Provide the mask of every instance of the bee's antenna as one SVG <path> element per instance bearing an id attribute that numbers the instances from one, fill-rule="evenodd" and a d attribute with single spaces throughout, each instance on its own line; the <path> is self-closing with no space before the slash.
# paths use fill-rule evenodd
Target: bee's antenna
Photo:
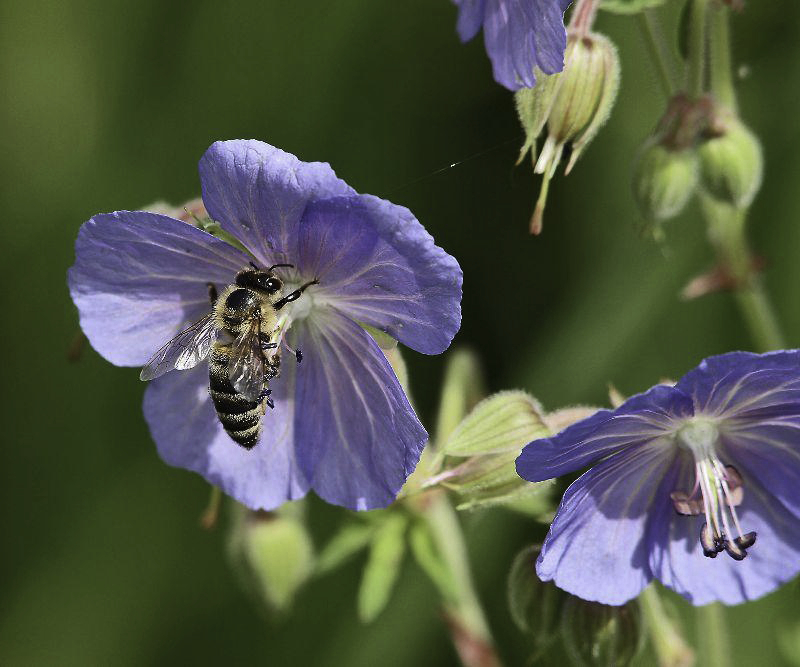
<path id="1" fill-rule="evenodd" d="M 292 264 L 280 263 L 282 264 L 275 264 L 270 267 L 266 270 L 270 272 L 274 269 L 280 267 L 294 268 L 294 265 Z"/>
<path id="2" fill-rule="evenodd" d="M 253 261 L 249 261 L 250 266 L 254 269 L 258 271 L 259 269 L 259 268 Z"/>

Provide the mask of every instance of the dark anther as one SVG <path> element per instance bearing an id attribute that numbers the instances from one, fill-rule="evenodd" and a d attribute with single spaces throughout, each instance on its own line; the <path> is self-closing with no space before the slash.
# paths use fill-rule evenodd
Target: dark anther
<path id="1" fill-rule="evenodd" d="M 261 393 L 259 397 L 259 401 L 262 400 L 267 397 L 272 393 L 272 390 L 268 388 L 265 388 Z"/>
<path id="2" fill-rule="evenodd" d="M 274 402 L 271 400 L 273 399 L 268 398 L 266 401 L 267 406 L 271 409 L 274 409 L 275 407 Z"/>
<path id="3" fill-rule="evenodd" d="M 299 349 L 295 351 L 295 354 L 297 363 L 301 363 L 303 358 L 302 352 Z"/>
<path id="4" fill-rule="evenodd" d="M 260 344 L 260 348 L 261 350 L 274 349 L 278 346 L 276 342 L 261 342 Z"/>
<path id="5" fill-rule="evenodd" d="M 700 541 L 705 556 L 711 558 L 716 558 L 718 551 L 717 545 L 718 539 L 713 536 L 710 531 L 707 523 L 704 523 L 701 530 Z"/>
<path id="6" fill-rule="evenodd" d="M 746 557 L 747 553 L 745 549 L 741 549 L 734 541 L 726 541 L 724 546 L 725 550 L 731 558 L 737 561 L 741 561 Z"/>
<path id="7" fill-rule="evenodd" d="M 756 532 L 749 532 L 743 536 L 735 538 L 734 541 L 735 543 L 740 549 L 745 550 L 753 546 L 756 541 Z"/>
<path id="8" fill-rule="evenodd" d="M 703 512 L 703 505 L 701 499 L 693 499 L 686 493 L 682 491 L 675 491 L 670 494 L 674 509 L 679 515 L 688 516 L 693 516 L 698 515 Z"/>

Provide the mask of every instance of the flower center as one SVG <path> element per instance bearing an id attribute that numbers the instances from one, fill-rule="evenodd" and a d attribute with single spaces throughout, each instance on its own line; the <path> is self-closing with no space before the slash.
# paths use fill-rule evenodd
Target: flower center
<path id="1" fill-rule="evenodd" d="M 733 466 L 723 464 L 717 456 L 715 448 L 719 434 L 715 421 L 702 418 L 695 418 L 687 422 L 677 433 L 678 444 L 692 453 L 695 463 L 695 484 L 690 493 L 676 490 L 670 494 L 675 509 L 680 515 L 694 516 L 703 513 L 706 519 L 701 531 L 700 540 L 705 556 L 714 558 L 723 550 L 736 560 L 745 559 L 748 550 L 756 541 L 756 532 L 743 533 L 735 508 L 742 502 L 744 492 L 742 478 Z"/>

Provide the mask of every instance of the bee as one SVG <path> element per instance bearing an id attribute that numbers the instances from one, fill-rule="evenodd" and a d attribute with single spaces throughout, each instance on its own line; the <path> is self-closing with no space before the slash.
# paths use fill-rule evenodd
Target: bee
<path id="1" fill-rule="evenodd" d="M 277 349 L 280 326 L 278 312 L 288 303 L 297 300 L 309 286 L 320 283 L 315 279 L 282 296 L 283 283 L 273 270 L 282 267 L 294 267 L 290 264 L 276 264 L 263 271 L 251 262 L 251 267 L 238 272 L 233 283 L 218 294 L 215 285 L 208 283 L 212 311 L 179 333 L 158 350 L 141 370 L 140 379 L 146 381 L 156 378 L 173 369 L 184 370 L 195 366 L 208 356 L 209 360 L 209 392 L 218 417 L 228 435 L 243 448 L 251 449 L 258 443 L 265 406 L 274 408 L 268 383 L 280 374 L 280 355 Z M 302 359 L 301 352 L 297 349 L 294 353 L 298 364 Z"/>

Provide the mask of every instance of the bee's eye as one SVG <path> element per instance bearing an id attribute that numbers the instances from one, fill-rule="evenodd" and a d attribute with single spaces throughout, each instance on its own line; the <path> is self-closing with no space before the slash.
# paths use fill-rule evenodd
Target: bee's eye
<path id="1" fill-rule="evenodd" d="M 262 289 L 269 293 L 273 293 L 278 291 L 282 287 L 282 283 L 278 278 L 274 277 L 270 277 L 265 280 L 260 281 Z"/>

